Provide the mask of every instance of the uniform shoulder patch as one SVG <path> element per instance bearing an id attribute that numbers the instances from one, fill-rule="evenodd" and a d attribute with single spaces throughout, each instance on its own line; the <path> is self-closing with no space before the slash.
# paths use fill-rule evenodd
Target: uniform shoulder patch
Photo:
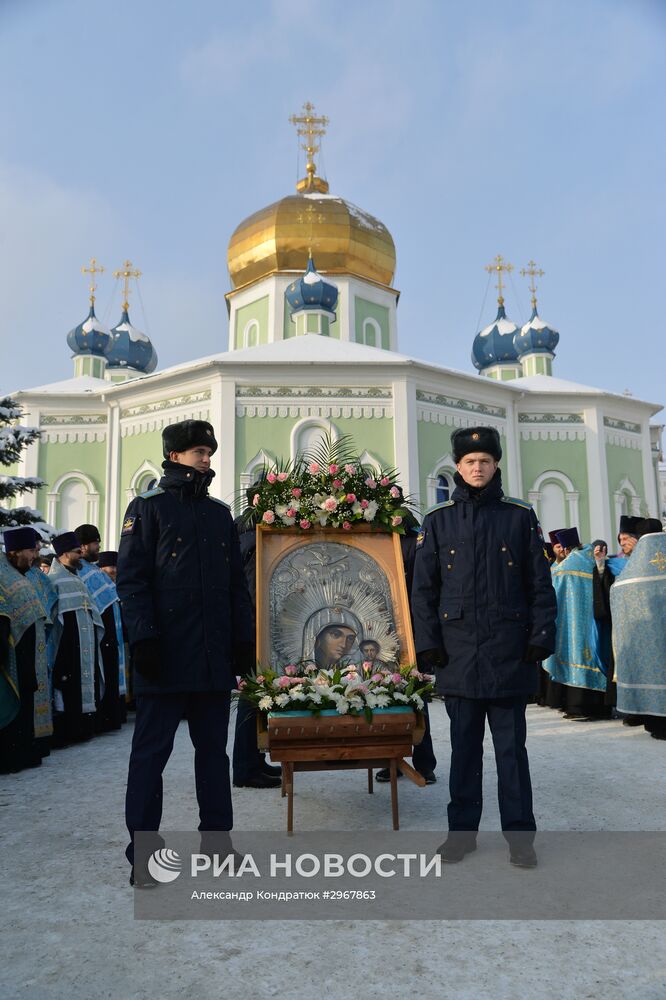
<path id="1" fill-rule="evenodd" d="M 501 498 L 502 502 L 509 503 L 528 510 L 533 510 L 532 505 L 528 502 L 518 498 L 504 496 Z"/>
<path id="2" fill-rule="evenodd" d="M 138 498 L 143 499 L 147 499 L 164 493 L 165 492 L 163 488 L 157 486 L 140 494 L 138 494 Z"/>
<path id="3" fill-rule="evenodd" d="M 426 537 L 426 530 L 422 528 L 419 531 L 416 538 L 416 547 L 419 548 L 423 545 Z"/>
<path id="4" fill-rule="evenodd" d="M 448 507 L 455 506 L 455 500 L 448 500 L 435 505 L 430 508 L 426 513 L 429 514 L 434 512 L 434 511 Z"/>
<path id="5" fill-rule="evenodd" d="M 228 510 L 231 510 L 230 505 L 218 498 L 209 495 L 208 498 L 209 499 L 224 507 Z"/>
<path id="6" fill-rule="evenodd" d="M 129 515 L 124 518 L 121 534 L 121 537 L 133 534 L 137 520 L 138 520 L 137 516 Z"/>

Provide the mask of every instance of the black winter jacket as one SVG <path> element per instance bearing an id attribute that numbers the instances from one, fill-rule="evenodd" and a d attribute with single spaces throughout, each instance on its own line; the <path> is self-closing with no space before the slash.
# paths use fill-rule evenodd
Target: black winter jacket
<path id="1" fill-rule="evenodd" d="M 499 470 L 484 491 L 470 489 L 458 474 L 452 499 L 432 509 L 425 517 L 417 544 L 412 591 L 412 610 L 417 654 L 432 649 L 443 649 L 447 666 L 437 670 L 437 688 L 440 693 L 471 698 L 493 698 L 529 695 L 537 691 L 537 664 L 524 661 L 528 643 L 551 652 L 555 647 L 556 600 L 539 524 L 530 504 L 503 495 Z"/>
<path id="2" fill-rule="evenodd" d="M 228 505 L 208 495 L 207 488 L 211 475 L 204 476 L 192 468 L 167 461 L 159 485 L 134 499 L 125 514 L 118 555 L 117 587 L 131 646 L 147 639 L 158 638 L 162 658 L 159 681 L 151 683 L 137 673 L 135 687 L 137 694 L 191 691 L 220 691 L 234 689 L 239 650 L 254 643 L 254 621 L 241 561 L 238 536 Z"/>

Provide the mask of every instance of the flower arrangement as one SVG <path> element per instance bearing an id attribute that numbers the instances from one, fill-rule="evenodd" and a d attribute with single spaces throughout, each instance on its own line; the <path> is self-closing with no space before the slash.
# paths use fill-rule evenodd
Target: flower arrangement
<path id="1" fill-rule="evenodd" d="M 327 668 L 317 667 L 314 663 L 305 661 L 299 664 L 288 664 L 282 673 L 269 669 L 264 669 L 239 681 L 238 697 L 248 701 L 261 711 L 310 711 L 317 714 L 324 710 L 335 710 L 340 715 L 363 715 L 371 722 L 373 709 L 396 707 L 412 707 L 421 711 L 425 699 L 433 689 L 433 677 L 412 666 L 378 667 L 369 660 L 361 664 L 343 663 Z"/>
<path id="2" fill-rule="evenodd" d="M 407 520 L 411 518 L 411 502 L 404 494 L 398 483 L 396 469 L 388 468 L 378 471 L 363 465 L 359 457 L 350 450 L 350 439 L 346 437 L 335 441 L 327 435 L 316 452 L 285 463 L 279 462 L 264 470 L 244 516 L 267 527 L 294 527 L 305 532 L 317 526 L 352 530 L 354 525 L 364 524 L 404 534 Z"/>

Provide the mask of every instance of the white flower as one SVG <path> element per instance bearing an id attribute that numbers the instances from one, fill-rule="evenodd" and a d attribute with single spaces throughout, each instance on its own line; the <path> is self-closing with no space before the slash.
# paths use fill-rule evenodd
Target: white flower
<path id="1" fill-rule="evenodd" d="M 363 700 L 360 696 L 356 695 L 349 698 L 349 706 L 356 710 L 361 710 L 364 704 Z"/>
<path id="2" fill-rule="evenodd" d="M 405 703 L 408 703 L 409 701 L 408 697 L 398 691 L 394 691 L 393 698 L 397 701 Z"/>
<path id="3" fill-rule="evenodd" d="M 280 707 L 284 707 L 288 703 L 290 699 L 288 694 L 282 693 L 275 698 L 275 704 Z"/>
<path id="4" fill-rule="evenodd" d="M 296 519 L 295 517 L 289 517 L 285 515 L 281 517 L 281 522 L 287 526 L 291 526 L 295 523 Z"/>
<path id="5" fill-rule="evenodd" d="M 376 514 L 378 509 L 378 505 L 376 501 L 372 500 L 369 503 L 363 514 L 364 519 L 369 522 L 373 520 Z"/>
<path id="6" fill-rule="evenodd" d="M 291 699 L 295 701 L 303 701 L 307 700 L 307 695 L 301 690 L 296 689 L 296 690 L 292 689 L 291 693 Z"/>
<path id="7" fill-rule="evenodd" d="M 289 507 L 285 504 L 276 504 L 275 509 L 275 513 L 281 518 L 286 512 Z"/>
<path id="8" fill-rule="evenodd" d="M 419 710 L 423 710 L 424 704 L 423 700 L 418 694 L 414 694 L 411 696 L 411 700 L 416 706 Z"/>
<path id="9" fill-rule="evenodd" d="M 390 700 L 389 696 L 385 693 L 379 694 L 375 693 L 375 707 L 380 708 L 388 707 Z"/>
<path id="10" fill-rule="evenodd" d="M 273 705 L 273 699 L 269 696 L 264 696 L 259 700 L 258 706 L 260 710 L 266 710 L 270 709 Z"/>
<path id="11" fill-rule="evenodd" d="M 352 505 L 351 510 L 354 515 L 361 513 L 363 510 L 362 506 L 361 506 L 360 502 L 357 501 Z"/>
<path id="12" fill-rule="evenodd" d="M 338 714 L 344 715 L 348 713 L 349 707 L 349 703 L 345 698 L 339 697 L 336 701 L 336 707 Z"/>
<path id="13" fill-rule="evenodd" d="M 324 512 L 320 514 L 319 514 L 317 518 L 319 523 L 321 526 L 325 526 L 327 524 L 328 518 L 328 514 Z"/>
<path id="14" fill-rule="evenodd" d="M 367 707 L 372 708 L 379 707 L 378 703 L 378 699 L 373 693 L 368 693 L 365 698 L 365 700 Z"/>

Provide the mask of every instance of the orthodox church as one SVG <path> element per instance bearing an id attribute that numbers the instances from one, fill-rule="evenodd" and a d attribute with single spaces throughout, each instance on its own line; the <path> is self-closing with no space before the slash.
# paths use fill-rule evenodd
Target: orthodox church
<path id="1" fill-rule="evenodd" d="M 206 419 L 214 425 L 219 442 L 212 493 L 232 506 L 266 463 L 310 450 L 325 433 L 351 436 L 368 465 L 398 467 L 405 491 L 414 497 L 422 510 L 449 497 L 455 469 L 450 450 L 450 433 L 455 427 L 483 424 L 496 427 L 502 437 L 504 492 L 531 501 L 545 530 L 578 525 L 582 539 L 604 537 L 612 544 L 622 513 L 657 516 L 661 508 L 658 470 L 662 426 L 651 423 L 661 406 L 557 378 L 552 369 L 560 334 L 538 315 L 535 279 L 541 273 L 532 261 L 524 271 L 531 279 L 533 315 L 522 328 L 506 316 L 502 277 L 512 266 L 498 256 L 487 269 L 498 277 L 498 314 L 472 341 L 472 362 L 478 373 L 461 373 L 398 351 L 398 292 L 393 284 L 397 256 L 393 240 L 384 223 L 331 191 L 315 166 L 318 139 L 328 122 L 308 104 L 293 118 L 307 154 L 305 176 L 294 191 L 239 223 L 229 240 L 229 340 L 225 351 L 159 371 L 155 346 L 129 319 L 129 284 L 140 276 L 129 260 L 115 275 L 124 282 L 124 302 L 119 324 L 108 330 L 95 315 L 96 261 L 90 261 L 91 295 L 89 315 L 66 336 L 74 361 L 74 377 L 14 394 L 26 413 L 22 422 L 41 429 L 41 439 L 25 451 L 16 475 L 41 477 L 47 484 L 33 502 L 59 531 L 87 521 L 99 525 L 105 549 L 116 547 L 126 504 L 160 476 L 162 427 L 185 418 Z"/>

